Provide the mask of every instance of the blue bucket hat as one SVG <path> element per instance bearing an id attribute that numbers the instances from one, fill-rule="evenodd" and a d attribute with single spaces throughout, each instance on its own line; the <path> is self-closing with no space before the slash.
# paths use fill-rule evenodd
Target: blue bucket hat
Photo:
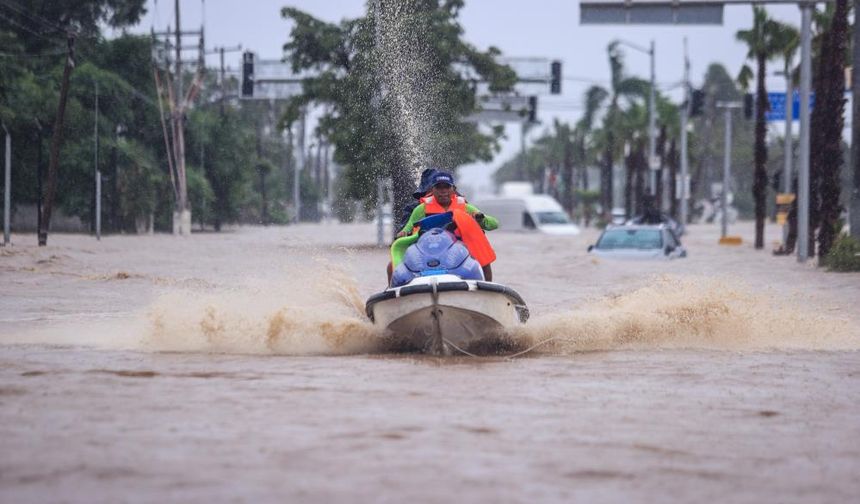
<path id="1" fill-rule="evenodd" d="M 412 194 L 414 199 L 419 199 L 426 195 L 430 190 L 432 186 L 430 182 L 432 176 L 438 171 L 434 168 L 428 168 L 422 171 L 419 185 L 417 190 Z"/>
<path id="2" fill-rule="evenodd" d="M 439 184 L 448 184 L 454 187 L 455 183 L 453 175 L 447 172 L 442 171 L 438 171 L 430 178 L 430 186 L 431 188 Z"/>

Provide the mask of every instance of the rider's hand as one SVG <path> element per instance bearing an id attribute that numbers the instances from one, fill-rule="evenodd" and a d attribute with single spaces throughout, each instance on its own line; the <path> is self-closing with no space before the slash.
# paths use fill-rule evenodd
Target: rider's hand
<path id="1" fill-rule="evenodd" d="M 485 216 L 483 213 L 479 212 L 473 215 L 473 217 L 478 223 L 482 223 L 483 219 L 484 221 Z"/>
<path id="2" fill-rule="evenodd" d="M 396 238 L 401 238 L 407 236 L 406 232 L 405 231 L 401 231 L 396 234 Z"/>

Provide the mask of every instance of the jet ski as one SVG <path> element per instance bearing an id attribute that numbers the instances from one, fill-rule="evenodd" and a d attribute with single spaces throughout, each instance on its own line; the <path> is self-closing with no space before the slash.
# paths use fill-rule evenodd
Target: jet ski
<path id="1" fill-rule="evenodd" d="M 417 224 L 419 231 L 416 235 L 398 239 L 392 246 L 392 261 L 394 268 L 390 286 L 385 290 L 371 296 L 366 303 L 366 314 L 374 324 L 384 329 L 388 349 L 393 351 L 420 352 L 436 355 L 468 354 L 497 354 L 516 347 L 505 335 L 505 329 L 525 323 L 529 317 L 529 311 L 522 297 L 514 290 L 501 284 L 485 280 L 481 266 L 453 232 L 455 226 L 452 213 L 428 216 Z M 397 253 L 406 245 L 405 252 Z"/>

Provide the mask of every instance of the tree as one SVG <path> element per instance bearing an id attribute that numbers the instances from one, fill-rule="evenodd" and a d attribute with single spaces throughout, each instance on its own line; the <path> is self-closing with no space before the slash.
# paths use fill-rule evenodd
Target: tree
<path id="1" fill-rule="evenodd" d="M 838 221 L 841 210 L 840 196 L 841 190 L 840 171 L 843 164 L 842 135 L 844 120 L 845 61 L 849 44 L 848 15 L 848 0 L 837 0 L 828 28 L 824 34 L 818 56 L 814 82 L 816 105 L 812 112 L 810 132 L 810 171 L 815 174 L 810 190 L 818 194 L 811 202 L 815 202 L 817 207 L 816 218 L 818 226 L 818 256 L 821 260 L 827 256 L 838 234 Z M 814 227 L 810 226 L 810 242 L 814 236 Z M 810 254 L 815 250 L 810 245 Z"/>
<path id="2" fill-rule="evenodd" d="M 764 245 L 764 225 L 766 214 L 767 173 L 766 171 L 767 155 L 765 115 L 769 102 L 765 85 L 766 75 L 766 61 L 776 56 L 782 48 L 778 47 L 775 35 L 779 29 L 777 23 L 768 17 L 767 12 L 763 7 L 753 6 L 753 27 L 748 30 L 741 30 L 736 33 L 736 38 L 748 46 L 747 58 L 755 61 L 757 69 L 756 74 L 757 81 L 756 92 L 755 131 L 754 177 L 753 194 L 755 205 L 756 232 L 755 237 L 755 249 L 761 249 Z M 747 90 L 753 72 L 749 66 L 744 65 L 738 77 L 741 87 Z"/>
<path id="3" fill-rule="evenodd" d="M 621 98 L 627 98 L 628 100 L 646 97 L 650 90 L 650 83 L 638 78 L 625 76 L 623 62 L 623 54 L 619 48 L 620 41 L 612 41 L 607 48 L 609 59 L 611 75 L 610 103 L 603 120 L 603 144 L 604 148 L 603 163 L 601 175 L 601 203 L 604 220 L 608 220 L 613 204 L 613 170 L 615 158 L 623 152 L 623 142 L 617 140 L 623 126 L 621 116 Z"/>
<path id="4" fill-rule="evenodd" d="M 589 145 L 593 140 L 593 133 L 596 115 L 602 106 L 603 103 L 608 96 L 608 92 L 603 88 L 595 85 L 590 87 L 586 92 L 584 98 L 584 113 L 576 125 L 574 133 L 576 139 L 575 162 L 579 164 L 582 178 L 582 189 L 586 191 L 589 189 L 587 168 L 591 160 L 589 157 Z"/>
<path id="5" fill-rule="evenodd" d="M 60 156 L 65 130 L 66 108 L 69 103 L 69 89 L 74 66 L 76 45 L 87 48 L 97 44 L 102 24 L 117 28 L 135 23 L 144 12 L 144 0 L 63 0 L 59 1 L 33 0 L 23 4 L 9 0 L 0 3 L 0 32 L 4 32 L 7 39 L 11 32 L 17 42 L 10 46 L 22 51 L 22 62 L 16 61 L 7 66 L 27 67 L 22 73 L 34 75 L 56 74 L 57 63 L 51 59 L 42 60 L 42 57 L 59 56 L 61 47 L 66 49 L 66 58 L 59 63 L 63 65 L 60 89 L 56 101 L 57 105 L 52 119 L 50 159 L 47 180 L 44 190 L 44 205 L 40 221 L 39 244 L 45 246 L 59 177 Z M 26 96 L 34 94 L 31 86 L 15 87 L 0 90 L 0 94 L 11 101 L 18 99 L 26 100 Z M 27 123 L 35 122 L 40 130 L 51 121 L 42 121 L 28 110 L 18 112 Z M 0 68 L 0 73 L 5 73 L 5 68 Z"/>
<path id="6" fill-rule="evenodd" d="M 453 169 L 464 163 L 491 159 L 503 132 L 500 127 L 487 134 L 463 119 L 477 109 L 473 80 L 486 81 L 491 92 L 509 91 L 517 78 L 510 68 L 494 62 L 500 52 L 493 47 L 481 52 L 462 40 L 463 31 L 457 20 L 462 0 L 379 0 L 373 4 L 380 10 L 365 17 L 333 24 L 323 22 L 295 8 L 283 8 L 282 15 L 295 23 L 284 49 L 295 70 L 312 71 L 314 75 L 304 80 L 302 94 L 292 100 L 283 120 L 286 125 L 298 118 L 302 108 L 314 103 L 329 105 L 319 121 L 320 132 L 334 145 L 334 158 L 344 169 L 348 196 L 367 201 L 375 200 L 374 181 L 379 177 L 391 177 L 395 195 L 395 213 L 407 202 L 421 168 L 431 166 Z"/>

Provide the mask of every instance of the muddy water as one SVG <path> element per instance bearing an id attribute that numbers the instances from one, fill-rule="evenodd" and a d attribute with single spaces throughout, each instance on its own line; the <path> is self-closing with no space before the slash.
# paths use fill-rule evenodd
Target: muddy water
<path id="1" fill-rule="evenodd" d="M 99 244 L 85 237 L 59 236 L 47 250 L 21 245 L 2 251 L 0 269 L 5 291 L 0 308 L 0 502 L 303 501 L 568 501 L 575 497 L 591 502 L 642 501 L 845 502 L 860 490 L 855 476 L 860 468 L 860 325 L 860 276 L 829 274 L 744 247 L 718 248 L 713 228 L 696 228 L 687 242 L 690 259 L 658 264 L 598 262 L 584 253 L 593 234 L 572 238 L 493 234 L 500 258 L 495 268 L 497 279 L 517 289 L 530 304 L 534 318 L 515 337 L 543 345 L 525 359 L 429 358 L 378 353 L 378 333 L 363 317 L 363 298 L 383 287 L 385 253 L 365 244 L 375 235 L 370 227 L 322 225 L 280 229 L 249 229 L 190 237 L 109 237 Z"/>

